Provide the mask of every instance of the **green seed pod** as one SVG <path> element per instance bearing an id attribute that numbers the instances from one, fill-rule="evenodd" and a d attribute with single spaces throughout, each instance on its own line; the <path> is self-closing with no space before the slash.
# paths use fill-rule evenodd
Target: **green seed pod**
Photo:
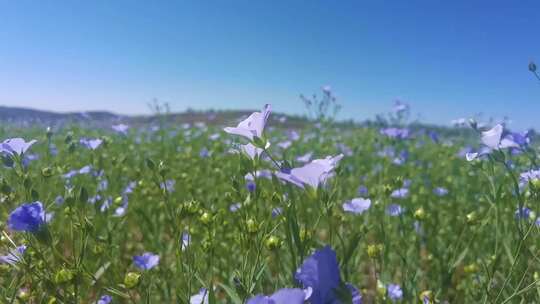
<path id="1" fill-rule="evenodd" d="M 472 225 L 476 223 L 477 219 L 477 214 L 474 210 L 473 212 L 468 213 L 466 216 L 467 223 Z"/>
<path id="2" fill-rule="evenodd" d="M 53 170 L 49 167 L 46 167 L 42 168 L 41 172 L 42 176 L 47 178 L 48 177 L 52 176 L 53 174 Z"/>
<path id="3" fill-rule="evenodd" d="M 204 225 L 208 225 L 211 224 L 213 219 L 211 214 L 207 212 L 203 212 L 199 219 Z"/>
<path id="4" fill-rule="evenodd" d="M 464 268 L 464 272 L 468 274 L 473 274 L 477 272 L 478 270 L 479 269 L 477 264 L 476 263 L 472 263 L 470 264 L 465 266 Z"/>
<path id="5" fill-rule="evenodd" d="M 282 247 L 282 242 L 278 237 L 274 236 L 269 236 L 271 237 L 268 237 L 265 243 L 266 247 L 270 250 L 276 250 Z"/>
<path id="6" fill-rule="evenodd" d="M 160 161 L 158 165 L 158 173 L 162 176 L 166 176 L 168 174 L 169 170 L 163 161 Z"/>
<path id="7" fill-rule="evenodd" d="M 54 277 L 54 282 L 57 284 L 62 284 L 68 282 L 72 280 L 74 276 L 72 272 L 70 270 L 63 268 L 57 272 L 56 273 Z"/>
<path id="8" fill-rule="evenodd" d="M 46 137 L 50 140 L 52 138 L 53 132 L 51 127 L 50 126 L 46 128 Z"/>
<path id="9" fill-rule="evenodd" d="M 424 209 L 422 208 L 418 208 L 414 213 L 414 217 L 418 220 L 424 220 L 426 216 L 426 213 Z"/>
<path id="10" fill-rule="evenodd" d="M 21 288 L 17 294 L 18 299 L 20 299 L 22 301 L 27 302 L 29 299 L 30 301 L 31 293 L 25 288 L 22 289 Z"/>
<path id="11" fill-rule="evenodd" d="M 64 141 L 65 141 L 66 144 L 72 143 L 71 142 L 73 138 L 73 132 L 71 131 L 69 131 L 66 136 Z"/>
<path id="12" fill-rule="evenodd" d="M 367 248 L 367 253 L 370 258 L 375 258 L 379 256 L 383 250 L 384 246 L 381 244 L 369 244 Z"/>
<path id="13" fill-rule="evenodd" d="M 377 293 L 379 297 L 383 299 L 385 298 L 387 293 L 387 289 L 384 283 L 383 283 L 379 280 L 377 280 Z"/>
<path id="14" fill-rule="evenodd" d="M 255 220 L 251 219 L 250 219 L 246 221 L 247 231 L 250 233 L 256 233 L 258 231 L 259 227 L 259 226 Z"/>
<path id="15" fill-rule="evenodd" d="M 540 191 L 540 179 L 536 178 L 535 178 L 530 181 L 531 187 L 532 187 L 534 191 Z"/>
<path id="16" fill-rule="evenodd" d="M 302 242 L 303 242 L 312 238 L 312 234 L 313 235 L 311 231 L 303 227 L 302 227 L 300 231 L 300 238 Z"/>
<path id="17" fill-rule="evenodd" d="M 131 289 L 135 287 L 139 284 L 141 274 L 134 272 L 128 272 L 125 276 L 124 281 L 124 285 L 127 287 L 125 288 Z"/>

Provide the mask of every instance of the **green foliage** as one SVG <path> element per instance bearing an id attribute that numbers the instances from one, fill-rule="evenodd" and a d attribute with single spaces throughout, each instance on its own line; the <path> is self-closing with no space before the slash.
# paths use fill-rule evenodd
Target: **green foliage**
<path id="1" fill-rule="evenodd" d="M 293 273 L 314 250 L 328 244 L 337 252 L 343 280 L 359 287 L 365 302 L 390 303 L 384 284 L 401 284 L 404 302 L 415 303 L 426 295 L 433 301 L 456 303 L 532 303 L 540 301 L 539 232 L 533 216 L 516 221 L 515 208 L 526 207 L 539 212 L 540 191 L 536 181 L 524 186 L 518 186 L 519 170 L 536 168 L 537 150 L 533 146 L 521 155 L 512 155 L 507 151 L 497 151 L 485 160 L 465 161 L 457 152 L 465 145 L 462 137 L 449 135 L 442 139 L 454 144 L 440 144 L 419 133 L 415 138 L 399 141 L 382 136 L 377 129 L 370 127 L 339 128 L 329 122 L 320 128 L 308 124 L 300 133 L 300 138 L 284 151 L 275 145 L 284 138 L 284 130 L 279 128 L 255 140 L 255 146 L 266 149 L 285 168 L 302 166 L 295 157 L 312 151 L 317 159 L 340 153 L 337 143 L 346 145 L 352 151 L 340 163 L 337 172 L 324 187 L 302 189 L 273 177 L 269 179 L 257 176 L 257 170 L 277 170 L 275 162 L 262 159 L 252 160 L 240 153 L 229 153 L 232 138 L 215 126 L 183 128 L 172 126 L 158 130 L 132 130 L 128 136 L 74 126 L 54 133 L 45 130 L 3 128 L 2 138 L 18 136 L 39 141 L 26 153 L 40 156 L 24 166 L 22 158 L 3 156 L 0 174 L 1 252 L 5 254 L 22 243 L 28 247 L 21 261 L 13 265 L 2 264 L 0 268 L 0 303 L 94 303 L 104 294 L 112 295 L 115 303 L 185 303 L 202 288 L 209 289 L 210 303 L 241 303 L 257 293 L 270 294 L 282 287 L 299 287 Z M 10 231 L 6 224 L 9 213 L 21 204 L 40 200 L 53 216 L 44 229 L 34 234 Z M 372 206 L 361 215 L 344 212 L 341 204 L 360 195 L 371 199 Z M 160 256 L 159 266 L 148 271 L 134 267 L 133 256 L 152 251 Z M 405 150 L 410 154 L 402 165 L 378 153 L 390 147 L 397 152 Z M 95 151 L 78 144 L 81 137 L 106 139 Z M 402 199 L 391 198 L 392 191 L 400 188 L 410 180 L 409 196 Z M 405 211 L 397 217 L 388 216 L 387 207 L 398 202 Z M 91 165 L 91 172 L 66 179 L 64 174 Z M 246 186 L 246 174 L 254 175 L 255 190 L 249 191 Z M 448 188 L 448 194 L 439 196 L 433 191 L 438 187 Z M 367 186 L 369 194 L 359 195 L 359 185 Z M 350 297 L 343 286 L 337 291 L 345 298 Z M 56 145 L 57 154 L 50 153 L 49 143 Z M 271 214 L 277 207 L 281 214 Z M 133 191 L 125 193 L 129 184 Z"/>

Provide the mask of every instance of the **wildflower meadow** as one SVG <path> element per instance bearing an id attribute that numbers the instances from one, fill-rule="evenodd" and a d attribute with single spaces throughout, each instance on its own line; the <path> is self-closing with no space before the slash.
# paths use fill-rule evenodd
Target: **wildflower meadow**
<path id="1" fill-rule="evenodd" d="M 397 101 L 387 115 L 367 124 L 334 121 L 333 117 L 340 108 L 329 87 L 323 87 L 321 98 L 301 96 L 310 114 L 301 120 L 274 113 L 270 104 L 253 105 L 260 109 L 248 115 L 218 122 L 207 114 L 208 119 L 189 123 L 170 120 L 167 113 L 158 113 L 153 120 L 145 122 L 118 121 L 98 127 L 79 120 L 56 125 L 3 123 L 0 128 L 0 230 L 0 303 L 231 303 L 266 304 L 404 303 L 540 303 L 540 178 L 538 141 L 534 132 L 515 132 L 502 123 L 483 123 L 468 119 L 456 120 L 454 127 L 432 127 L 411 121 L 409 104 Z"/>

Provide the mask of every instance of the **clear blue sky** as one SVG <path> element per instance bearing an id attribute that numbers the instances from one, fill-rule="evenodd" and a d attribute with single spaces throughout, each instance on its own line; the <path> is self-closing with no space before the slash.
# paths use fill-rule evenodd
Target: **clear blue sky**
<path id="1" fill-rule="evenodd" d="M 263 103 L 272 103 L 276 111 L 302 113 L 303 109 L 298 97 L 299 93 L 309 94 L 320 91 L 321 85 L 331 85 L 344 106 L 342 117 L 362 120 L 388 110 L 396 97 L 411 103 L 414 112 L 421 112 L 424 121 L 445 124 L 452 119 L 482 112 L 497 118 L 507 115 L 513 119 L 513 128 L 540 127 L 540 85 L 527 70 L 528 61 L 536 58 L 540 62 L 540 1 L 476 1 L 472 0 L 452 1 L 435 0 L 415 1 L 314 1 L 217 0 L 213 1 L 30 1 L 0 1 L 0 104 L 22 106 L 60 111 L 105 110 L 128 114 L 148 112 L 147 103 L 154 97 L 170 103 L 175 112 L 188 108 L 260 108 Z"/>

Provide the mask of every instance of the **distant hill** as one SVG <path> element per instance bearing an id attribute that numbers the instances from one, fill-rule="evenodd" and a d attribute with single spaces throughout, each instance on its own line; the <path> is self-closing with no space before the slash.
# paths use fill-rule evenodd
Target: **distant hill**
<path id="1" fill-rule="evenodd" d="M 77 113 L 73 112 L 69 113 L 61 113 L 39 110 L 25 108 L 0 106 L 0 121 L 10 121 L 43 122 L 49 122 L 84 119 L 101 120 L 113 120 L 123 117 L 106 111 L 82 112 Z"/>
<path id="2" fill-rule="evenodd" d="M 6 124 L 14 126 L 60 126 L 72 123 L 81 123 L 88 127 L 108 128 L 114 123 L 125 123 L 133 126 L 155 124 L 164 119 L 170 123 L 178 124 L 203 122 L 210 125 L 217 125 L 221 126 L 235 124 L 241 118 L 250 115 L 254 110 L 231 110 L 217 111 L 213 110 L 201 111 L 190 110 L 179 113 L 170 113 L 163 115 L 120 115 L 105 111 L 97 111 L 62 113 L 17 107 L 0 106 L 0 124 Z M 408 126 L 413 130 L 435 131 L 440 134 L 477 138 L 471 128 L 451 128 L 414 122 Z M 270 125 L 286 128 L 303 128 L 309 125 L 307 117 L 275 113 L 270 116 Z M 359 126 L 379 128 L 385 124 L 377 121 L 366 121 L 361 123 L 349 121 L 339 121 L 339 125 L 344 128 Z"/>
<path id="3" fill-rule="evenodd" d="M 32 109 L 17 107 L 12 107 L 0 106 L 0 123 L 8 123 L 18 125 L 60 125 L 68 123 L 87 123 L 91 125 L 103 125 L 115 123 L 142 124 L 155 123 L 164 118 L 169 122 L 182 123 L 189 123 L 204 122 L 210 124 L 215 124 L 222 125 L 236 121 L 240 118 L 251 114 L 254 110 L 200 111 L 189 110 L 181 113 L 169 113 L 162 115 L 137 115 L 133 116 L 125 115 L 120 115 L 105 111 L 72 112 L 68 113 L 63 113 Z M 304 125 L 307 121 L 306 117 L 293 116 L 282 114 L 275 114 L 270 117 L 272 121 L 280 120 L 289 127 L 298 127 Z"/>

